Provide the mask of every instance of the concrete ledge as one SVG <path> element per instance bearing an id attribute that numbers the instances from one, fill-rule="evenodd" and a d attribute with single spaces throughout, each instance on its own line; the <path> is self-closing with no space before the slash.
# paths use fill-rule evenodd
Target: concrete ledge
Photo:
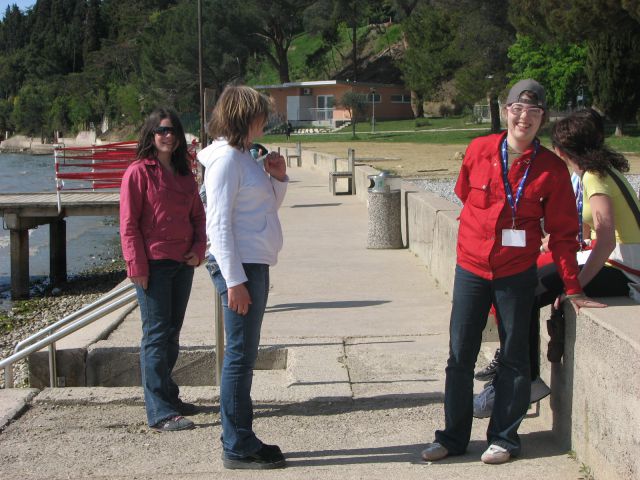
<path id="1" fill-rule="evenodd" d="M 319 401 L 349 401 L 353 399 L 348 373 L 344 363 L 344 347 L 341 338 L 279 338 L 265 339 L 266 345 L 260 352 L 287 352 L 286 368 L 274 370 L 255 370 L 252 391 L 252 399 L 257 402 L 285 403 Z M 39 403 L 76 404 L 103 404 L 107 403 L 144 404 L 142 388 L 138 386 L 98 387 L 89 387 L 46 389 L 35 399 Z M 219 390 L 210 381 L 209 386 L 195 386 L 185 385 L 176 377 L 181 387 L 181 397 L 187 401 L 201 403 L 217 402 L 219 398 Z M 215 370 L 211 369 L 209 375 L 212 381 Z M 185 355 L 181 352 L 180 358 Z"/>
<path id="2" fill-rule="evenodd" d="M 541 411 L 542 418 L 566 447 L 575 451 L 579 460 L 590 467 L 595 478 L 606 480 L 640 478 L 640 434 L 638 430 L 640 423 L 640 307 L 628 298 L 602 298 L 603 302 L 610 306 L 605 309 L 581 309 L 577 314 L 572 306 L 565 305 L 566 330 L 565 335 L 565 353 L 561 363 L 552 364 L 545 360 L 548 340 L 545 322 L 550 313 L 548 308 L 541 310 L 541 327 L 542 377 L 552 387 L 552 394 Z"/>
<path id="3" fill-rule="evenodd" d="M 139 356 L 140 352 L 139 346 L 116 346 L 108 342 L 98 342 L 88 348 L 86 363 L 86 386 L 120 387 L 141 385 L 141 377 Z M 173 374 L 175 380 L 179 385 L 194 386 L 214 385 L 216 366 L 214 345 L 204 346 L 182 346 Z M 287 367 L 288 349 L 276 346 L 269 346 L 259 348 L 256 370 L 281 370 Z"/>
<path id="4" fill-rule="evenodd" d="M 2 431 L 9 422 L 16 418 L 26 409 L 29 402 L 38 394 L 39 390 L 35 389 L 25 389 L 9 388 L 9 389 L 0 389 L 0 431 Z"/>
<path id="5" fill-rule="evenodd" d="M 86 386 L 86 360 L 88 347 L 98 341 L 107 337 L 137 305 L 136 301 L 118 309 L 108 314 L 89 325 L 60 340 L 56 343 L 57 375 L 61 386 Z M 40 389 L 49 386 L 49 372 L 48 349 L 44 349 L 29 356 L 29 380 L 32 387 Z M 112 291 L 120 288 L 130 282 L 125 280 L 115 287 Z"/>

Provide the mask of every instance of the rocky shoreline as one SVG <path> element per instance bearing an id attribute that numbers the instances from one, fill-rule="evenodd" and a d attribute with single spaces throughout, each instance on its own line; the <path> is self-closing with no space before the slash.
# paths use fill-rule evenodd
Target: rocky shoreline
<path id="1" fill-rule="evenodd" d="M 4 359 L 13 353 L 13 349 L 18 342 L 47 326 L 93 302 L 116 286 L 126 278 L 125 267 L 119 248 L 114 247 L 102 256 L 103 262 L 95 267 L 70 277 L 65 284 L 55 288 L 45 285 L 33 289 L 32 298 L 20 301 L 13 301 L 10 309 L 0 312 L 0 358 Z M 28 387 L 28 373 L 26 359 L 14 364 L 14 387 Z M 4 371 L 0 371 L 0 388 L 4 388 Z"/>

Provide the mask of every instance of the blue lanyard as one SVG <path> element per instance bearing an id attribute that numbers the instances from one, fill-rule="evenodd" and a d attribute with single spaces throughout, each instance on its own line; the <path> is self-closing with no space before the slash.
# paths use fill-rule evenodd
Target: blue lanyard
<path id="1" fill-rule="evenodd" d="M 582 183 L 582 179 L 579 179 L 575 194 L 576 196 L 576 203 L 578 215 L 579 225 L 578 239 L 579 241 L 579 250 L 582 251 L 584 243 L 583 242 L 584 238 L 583 237 L 583 204 Z"/>
<path id="2" fill-rule="evenodd" d="M 514 198 L 512 190 L 508 180 L 508 159 L 507 140 L 506 136 L 501 146 L 502 162 L 502 174 L 505 192 L 507 199 L 512 211 L 512 228 L 515 229 L 515 223 L 517 207 L 523 192 L 525 183 L 529 173 L 533 161 L 537 155 L 539 146 L 539 141 L 535 138 L 533 142 L 534 151 L 518 187 L 515 198 Z"/>

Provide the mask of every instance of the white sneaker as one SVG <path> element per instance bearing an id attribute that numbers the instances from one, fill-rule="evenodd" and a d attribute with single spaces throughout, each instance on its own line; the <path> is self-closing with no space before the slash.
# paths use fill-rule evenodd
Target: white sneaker
<path id="1" fill-rule="evenodd" d="M 492 384 L 488 384 L 481 393 L 474 395 L 473 406 L 473 416 L 476 418 L 487 418 L 491 416 L 495 400 L 495 390 Z M 530 403 L 535 403 L 548 396 L 551 392 L 551 390 L 539 376 L 531 384 Z"/>
<path id="2" fill-rule="evenodd" d="M 481 455 L 481 461 L 487 464 L 499 464 L 506 463 L 510 458 L 510 453 L 504 448 L 494 444 L 493 444 Z"/>
<path id="3" fill-rule="evenodd" d="M 551 392 L 551 390 L 541 378 L 537 377 L 531 384 L 531 388 L 530 403 L 535 403 L 548 396 Z"/>
<path id="4" fill-rule="evenodd" d="M 442 459 L 448 456 L 448 450 L 444 446 L 437 442 L 432 442 L 434 443 L 427 444 L 426 448 L 421 452 L 422 459 L 429 462 L 433 461 L 437 461 Z"/>
<path id="5" fill-rule="evenodd" d="M 481 393 L 474 395 L 473 402 L 473 416 L 476 418 L 486 418 L 491 416 L 494 403 L 495 399 L 495 389 L 492 384 L 488 384 Z"/>

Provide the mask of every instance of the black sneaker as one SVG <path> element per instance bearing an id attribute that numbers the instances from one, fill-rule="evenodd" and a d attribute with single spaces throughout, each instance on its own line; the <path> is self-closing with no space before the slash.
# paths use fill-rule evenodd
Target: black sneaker
<path id="1" fill-rule="evenodd" d="M 277 445 L 269 445 L 263 444 L 260 450 L 249 456 L 237 459 L 228 458 L 223 454 L 223 466 L 227 469 L 271 469 L 282 468 L 286 465 L 285 458 Z"/>
<path id="2" fill-rule="evenodd" d="M 181 416 L 175 416 L 170 418 L 163 420 L 154 425 L 150 427 L 153 430 L 160 432 L 167 432 L 176 431 L 187 430 L 195 428 L 195 424 L 191 421 Z"/>
<path id="3" fill-rule="evenodd" d="M 175 407 L 179 414 L 183 416 L 187 416 L 194 415 L 200 412 L 200 408 L 196 405 L 191 403 L 183 402 L 182 400 L 178 400 L 178 402 Z"/>
<path id="4" fill-rule="evenodd" d="M 550 363 L 559 363 L 562 359 L 564 351 L 565 322 L 564 315 L 562 308 L 558 310 L 552 307 L 552 312 L 550 317 L 547 321 L 547 331 L 550 338 L 548 345 L 547 357 Z"/>
<path id="5" fill-rule="evenodd" d="M 484 368 L 475 373 L 474 378 L 481 381 L 487 381 L 492 379 L 496 374 L 500 356 L 500 348 L 497 348 L 494 357 L 490 363 Z"/>

